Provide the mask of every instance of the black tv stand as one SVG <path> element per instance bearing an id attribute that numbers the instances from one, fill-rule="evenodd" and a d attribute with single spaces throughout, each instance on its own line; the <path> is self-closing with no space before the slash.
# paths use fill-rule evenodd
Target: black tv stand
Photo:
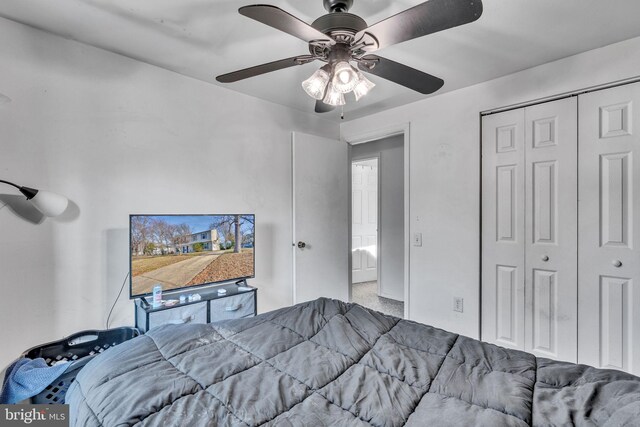
<path id="1" fill-rule="evenodd" d="M 196 301 L 188 301 L 171 305 L 164 304 L 159 307 L 154 307 L 149 303 L 147 298 L 141 297 L 136 301 L 135 308 L 136 326 L 143 332 L 163 324 L 209 323 L 221 320 L 243 318 L 257 315 L 257 289 L 247 284 L 245 280 L 203 289 L 192 292 L 200 295 L 200 299 Z M 164 298 L 179 300 L 180 295 L 187 296 L 186 291 L 181 294 L 177 293 L 165 294 Z"/>
<path id="2" fill-rule="evenodd" d="M 145 297 L 144 296 L 140 298 L 140 300 L 142 307 L 147 308 L 151 308 L 151 304 L 147 301 Z"/>

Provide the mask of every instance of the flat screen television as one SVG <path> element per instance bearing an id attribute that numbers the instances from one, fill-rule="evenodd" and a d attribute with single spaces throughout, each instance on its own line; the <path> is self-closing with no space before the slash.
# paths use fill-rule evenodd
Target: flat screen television
<path id="1" fill-rule="evenodd" d="M 163 293 L 250 278 L 255 276 L 255 216 L 251 214 L 205 215 L 163 215 L 131 214 L 130 219 L 130 299 L 152 295 L 153 287 L 159 284 L 162 288 Z"/>

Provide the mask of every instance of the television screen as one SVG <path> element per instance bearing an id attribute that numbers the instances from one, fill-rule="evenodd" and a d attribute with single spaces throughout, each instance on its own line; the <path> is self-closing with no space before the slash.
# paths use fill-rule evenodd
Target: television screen
<path id="1" fill-rule="evenodd" d="M 254 260 L 255 216 L 250 214 L 232 214 L 230 215 L 130 215 L 130 298 L 151 295 L 153 287 L 159 284 L 165 292 L 254 277 Z"/>

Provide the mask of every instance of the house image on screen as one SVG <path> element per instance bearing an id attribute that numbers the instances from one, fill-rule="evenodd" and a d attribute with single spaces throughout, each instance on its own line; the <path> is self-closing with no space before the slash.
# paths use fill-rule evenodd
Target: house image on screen
<path id="1" fill-rule="evenodd" d="M 188 253 L 218 250 L 220 249 L 219 242 L 219 238 L 217 230 L 213 229 L 190 234 L 191 235 L 182 236 L 180 244 L 176 244 L 176 252 L 185 254 Z"/>

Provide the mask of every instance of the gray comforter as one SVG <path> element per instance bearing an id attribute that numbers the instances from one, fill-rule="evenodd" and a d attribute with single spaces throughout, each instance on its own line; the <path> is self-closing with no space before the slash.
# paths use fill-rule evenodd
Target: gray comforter
<path id="1" fill-rule="evenodd" d="M 357 305 L 326 299 L 320 299 L 242 320 L 225 321 L 209 325 L 169 325 L 157 328 L 142 336 L 112 348 L 90 362 L 80 373 L 67 394 L 74 425 L 83 426 L 206 426 L 489 426 L 640 425 L 640 378 L 621 372 L 541 359 L 524 352 L 509 350 L 424 325 L 380 314 Z"/>

